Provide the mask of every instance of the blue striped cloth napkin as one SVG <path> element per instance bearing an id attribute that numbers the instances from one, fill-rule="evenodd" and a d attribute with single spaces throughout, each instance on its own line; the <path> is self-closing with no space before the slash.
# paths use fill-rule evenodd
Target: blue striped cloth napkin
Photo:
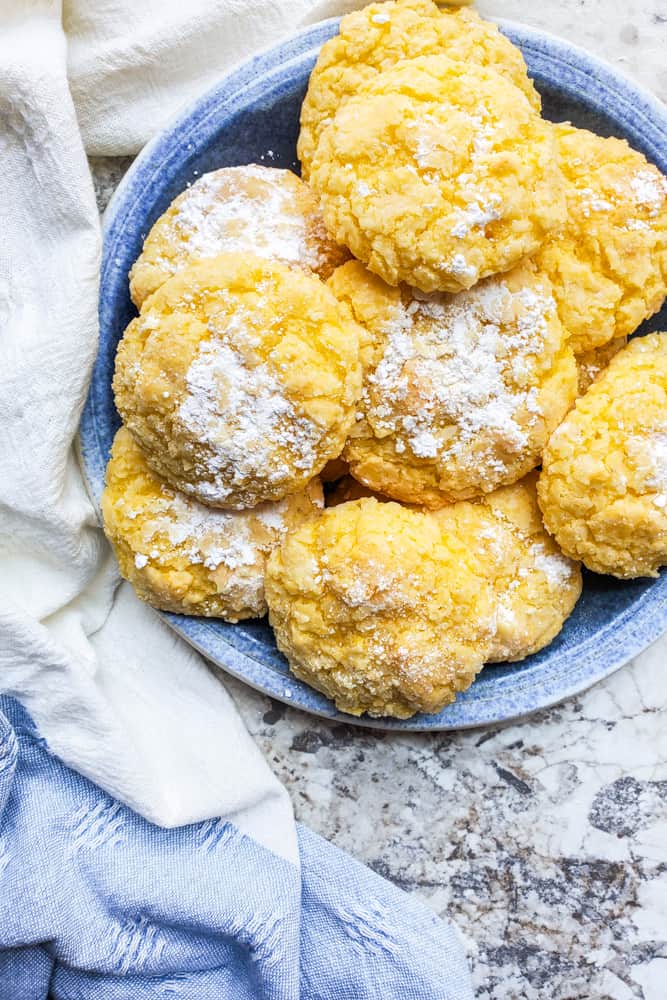
<path id="1" fill-rule="evenodd" d="M 51 752 L 23 708 L 14 700 L 0 696 L 0 1000 L 297 1000 L 473 1000 L 464 953 L 453 929 L 418 902 L 302 826 L 298 828 L 300 868 L 274 854 L 224 820 L 213 820 L 169 830 L 154 826 L 63 765 Z"/>

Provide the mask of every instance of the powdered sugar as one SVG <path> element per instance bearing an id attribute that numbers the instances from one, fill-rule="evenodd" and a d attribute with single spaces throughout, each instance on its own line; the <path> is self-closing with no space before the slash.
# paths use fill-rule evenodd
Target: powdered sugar
<path id="1" fill-rule="evenodd" d="M 585 217 L 589 217 L 591 213 L 608 212 L 614 209 L 614 203 L 605 198 L 599 197 L 592 188 L 587 187 L 580 190 L 580 194 L 582 198 L 582 212 Z"/>
<path id="2" fill-rule="evenodd" d="M 244 317 L 238 309 L 226 332 L 200 343 L 198 353 L 187 373 L 187 393 L 178 410 L 178 418 L 187 432 L 201 444 L 200 456 L 210 475 L 210 484 L 202 484 L 206 498 L 215 502 L 224 501 L 235 487 L 258 478 L 273 484 L 290 483 L 294 469 L 307 471 L 314 466 L 322 429 L 298 413 L 292 401 L 287 398 L 276 371 L 266 363 L 251 363 L 233 346 L 229 336 L 252 343 L 253 335 L 250 328 L 240 337 Z"/>
<path id="3" fill-rule="evenodd" d="M 493 149 L 495 127 L 488 109 L 481 104 L 477 113 L 465 116 L 471 128 L 470 157 L 467 171 L 458 175 L 457 181 L 464 204 L 458 211 L 458 218 L 451 230 L 451 234 L 456 238 L 463 239 L 475 228 L 483 230 L 488 224 L 501 218 L 503 214 L 502 200 L 499 194 L 488 190 L 488 170 L 486 159 Z M 438 167 L 438 149 L 447 149 L 450 141 L 451 128 L 446 121 L 440 120 L 432 114 L 426 113 L 406 126 L 415 132 L 414 159 L 422 171 L 432 171 Z M 427 173 L 423 178 L 429 181 L 438 180 Z"/>
<path id="4" fill-rule="evenodd" d="M 182 252 L 189 257 L 208 258 L 224 252 L 249 252 L 262 257 L 301 263 L 314 270 L 320 265 L 320 250 L 317 239 L 309 238 L 309 228 L 316 227 L 324 238 L 323 224 L 317 213 L 307 216 L 297 202 L 293 185 L 283 182 L 286 172 L 254 165 L 230 168 L 205 174 L 185 192 L 177 211 L 170 223 L 173 245 L 182 244 Z M 178 261 L 163 257 L 158 262 L 160 266 L 173 272 L 177 269 Z"/>
<path id="5" fill-rule="evenodd" d="M 273 531 L 282 533 L 286 530 L 284 517 L 289 503 L 284 499 L 276 503 L 270 504 L 263 504 L 253 509 L 253 513 L 263 525 Z"/>
<path id="6" fill-rule="evenodd" d="M 251 568 L 253 577 L 263 572 L 263 556 L 270 552 L 287 530 L 286 517 L 288 501 L 262 505 L 249 511 L 226 511 L 209 508 L 163 485 L 160 497 L 152 501 L 150 516 L 146 516 L 141 524 L 142 548 L 146 551 L 135 554 L 134 563 L 139 570 L 145 568 L 151 560 L 159 564 L 164 560 L 168 565 L 173 561 L 175 553 L 181 552 L 192 565 L 202 565 L 213 572 L 222 567 L 231 572 Z"/>
<path id="7" fill-rule="evenodd" d="M 535 569 L 543 573 L 550 585 L 555 588 L 562 588 L 570 583 L 573 575 L 573 563 L 565 556 L 558 552 L 549 552 L 543 542 L 534 542 L 529 549 Z"/>
<path id="8" fill-rule="evenodd" d="M 433 432 L 421 426 L 418 417 L 406 416 L 403 420 L 403 427 L 409 439 L 410 445 L 414 455 L 420 458 L 437 458 L 440 450 L 440 442 Z"/>
<path id="9" fill-rule="evenodd" d="M 445 266 L 445 270 L 449 272 L 459 279 L 463 279 L 474 283 L 477 279 L 478 273 L 478 269 L 473 265 L 468 263 L 464 255 L 459 252 L 451 257 Z"/>
<path id="10" fill-rule="evenodd" d="M 630 443 L 629 453 L 636 461 L 639 469 L 644 472 L 644 479 L 643 488 L 654 494 L 651 498 L 654 505 L 660 509 L 667 507 L 667 425 L 649 434 L 636 437 Z"/>
<path id="11" fill-rule="evenodd" d="M 667 180 L 655 171 L 647 169 L 643 169 L 636 172 L 630 180 L 630 184 L 636 204 L 647 209 L 650 217 L 655 217 L 661 209 L 667 199 Z"/>
<path id="12" fill-rule="evenodd" d="M 486 558 L 490 558 L 500 567 L 506 563 L 510 557 L 509 547 L 513 540 L 513 536 L 500 516 L 494 510 L 493 515 L 493 522 L 487 526 L 479 528 L 476 534 L 477 540 L 485 543 L 483 550 Z"/>
<path id="13" fill-rule="evenodd" d="M 488 171 L 486 159 L 493 148 L 495 128 L 488 110 L 485 106 L 481 105 L 477 113 L 468 116 L 472 129 L 470 160 L 468 171 L 459 175 L 458 179 L 464 204 L 457 212 L 457 220 L 451 230 L 451 235 L 458 239 L 466 239 L 474 228 L 485 235 L 486 226 L 503 217 L 502 199 L 498 193 L 488 190 Z"/>
<path id="14" fill-rule="evenodd" d="M 415 137 L 414 158 L 419 167 L 423 169 L 431 169 L 434 165 L 433 158 L 437 151 L 440 137 L 444 131 L 442 123 L 429 114 L 424 114 L 414 121 L 406 122 L 406 127 L 413 131 Z"/>
<path id="15" fill-rule="evenodd" d="M 343 579 L 328 569 L 326 556 L 320 560 L 320 566 L 317 574 L 319 585 L 333 589 L 338 597 L 349 607 L 355 609 L 366 609 L 372 613 L 396 611 L 415 603 L 414 595 L 420 593 L 420 580 L 413 574 L 405 574 L 401 567 L 400 559 L 391 566 L 373 559 L 359 560 L 355 568 L 355 573 L 352 577 Z M 391 544 L 392 539 L 388 538 L 386 543 Z"/>
<path id="16" fill-rule="evenodd" d="M 486 227 L 503 217 L 504 209 L 501 196 L 489 188 L 488 154 L 493 150 L 495 127 L 488 109 L 481 104 L 476 114 L 466 116 L 471 128 L 469 162 L 466 171 L 457 175 L 455 196 L 458 207 L 453 207 L 453 224 L 450 229 L 450 234 L 454 239 L 464 241 L 472 235 L 486 237 Z M 440 147 L 447 150 L 452 128 L 431 114 L 425 114 L 407 126 L 414 131 L 414 158 L 421 171 L 421 178 L 430 183 L 439 183 L 438 164 Z M 443 260 L 442 269 L 469 287 L 479 279 L 479 268 L 468 260 L 463 252 L 456 252 Z"/>
<path id="17" fill-rule="evenodd" d="M 484 204 L 479 200 L 471 201 L 460 214 L 460 220 L 451 230 L 451 235 L 460 239 L 467 237 L 473 228 L 485 229 L 488 224 L 499 219 L 501 215 L 500 207 L 501 203 L 500 195 L 492 194 Z"/>
<path id="18" fill-rule="evenodd" d="M 620 208 L 622 215 L 627 216 L 633 207 L 644 211 L 650 219 L 655 218 L 664 206 L 667 199 L 667 180 L 656 171 L 648 168 L 644 168 L 625 175 L 617 183 L 613 184 L 611 194 L 608 190 L 603 193 L 591 187 L 582 187 L 579 191 L 582 214 L 586 219 L 597 213 L 610 213 Z M 646 231 L 651 229 L 651 224 L 644 218 L 626 218 L 623 228 L 628 231 Z"/>
<path id="19" fill-rule="evenodd" d="M 521 453 L 528 446 L 528 432 L 540 414 L 534 369 L 544 350 L 548 331 L 547 316 L 555 310 L 553 299 L 527 286 L 511 293 L 503 279 L 487 279 L 471 291 L 452 296 L 442 294 L 424 295 L 415 291 L 411 302 L 399 305 L 384 331 L 386 339 L 381 359 L 367 380 L 364 398 L 366 417 L 377 438 L 392 434 L 399 452 L 407 447 L 416 458 L 452 461 L 475 470 L 485 465 L 500 473 L 508 459 Z"/>

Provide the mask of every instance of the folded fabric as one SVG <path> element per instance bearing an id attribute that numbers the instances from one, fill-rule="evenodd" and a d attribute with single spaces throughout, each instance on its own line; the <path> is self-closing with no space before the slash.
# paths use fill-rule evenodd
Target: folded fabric
<path id="1" fill-rule="evenodd" d="M 0 999 L 9 1000 L 135 1000 L 139 998 L 181 998 L 185 1000 L 391 1000 L 472 1000 L 469 976 L 455 932 L 422 905 L 304 828 L 298 827 L 300 868 L 269 851 L 221 818 L 169 831 L 152 825 L 61 764 L 41 739 L 27 713 L 13 700 L 0 697 Z"/>
<path id="2" fill-rule="evenodd" d="M 106 156 L 137 153 L 153 132 L 162 128 L 177 108 L 205 91 L 226 71 L 245 57 L 276 42 L 296 28 L 362 5 L 354 0 L 238 0 L 190 0 L 187 4 L 166 0 L 143 0 L 140 4 L 125 0 L 64 0 L 64 24 L 68 39 L 68 75 L 87 152 Z"/>

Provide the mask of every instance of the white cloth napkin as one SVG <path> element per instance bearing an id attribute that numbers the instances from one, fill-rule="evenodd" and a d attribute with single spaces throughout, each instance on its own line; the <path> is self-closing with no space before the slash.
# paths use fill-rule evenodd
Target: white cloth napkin
<path id="1" fill-rule="evenodd" d="M 221 815 L 286 859 L 298 856 L 290 802 L 248 735 L 218 675 L 118 581 L 116 567 L 84 487 L 73 447 L 97 342 L 97 308 L 100 229 L 85 153 L 115 155 L 134 153 L 179 109 L 251 52 L 269 46 L 299 27 L 362 5 L 353 0 L 0 0 L 0 692 L 14 695 L 26 706 L 52 750 L 70 765 L 153 822 L 173 826 Z"/>
<path id="2" fill-rule="evenodd" d="M 68 38 L 68 73 L 85 148 L 89 154 L 116 155 L 136 153 L 154 132 L 160 130 L 178 107 L 199 96 L 235 64 L 255 52 L 272 45 L 297 28 L 365 5 L 361 0 L 208 0 L 64 0 L 64 23 Z"/>
<path id="3" fill-rule="evenodd" d="M 71 0 L 0 0 L 0 690 L 23 701 L 52 750 L 70 765 L 155 823 L 171 826 L 222 815 L 269 848 L 291 860 L 298 856 L 290 802 L 249 736 L 219 677 L 118 580 L 114 562 L 84 487 L 73 446 L 97 342 L 97 308 L 100 229 L 84 147 L 91 153 L 122 154 L 136 151 L 180 106 L 210 85 L 234 63 L 307 22 L 329 16 L 353 4 L 291 0 Z"/>

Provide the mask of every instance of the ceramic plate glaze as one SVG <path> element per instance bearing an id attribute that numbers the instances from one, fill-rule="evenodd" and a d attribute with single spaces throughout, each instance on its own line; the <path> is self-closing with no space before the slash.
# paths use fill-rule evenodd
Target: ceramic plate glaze
<path id="1" fill-rule="evenodd" d="M 127 274 L 152 224 L 177 194 L 204 172 L 217 168 L 254 162 L 298 170 L 295 153 L 300 107 L 320 45 L 337 32 L 337 19 L 321 23 L 243 65 L 206 94 L 145 148 L 122 181 L 106 213 L 100 301 L 100 345 L 80 431 L 81 456 L 92 496 L 99 506 L 106 462 L 119 419 L 114 406 L 111 385 L 116 345 L 135 311 L 129 299 Z M 388 729 L 425 730 L 452 729 L 500 722 L 543 708 L 579 692 L 614 671 L 656 639 L 667 626 L 667 573 L 656 581 L 641 580 L 624 583 L 586 573 L 583 595 L 558 638 L 548 648 L 518 664 L 487 666 L 470 689 L 437 715 L 420 715 L 406 721 L 357 719 L 337 712 L 332 702 L 290 675 L 265 620 L 228 625 L 222 621 L 164 614 L 171 627 L 220 667 L 264 693 L 305 710 L 342 721 Z M 555 121 L 570 120 L 599 134 L 624 137 L 667 174 L 667 110 L 657 100 L 585 52 L 562 41 L 514 23 L 503 22 L 500 27 L 523 51 L 530 73 L 542 95 L 545 116 Z M 667 308 L 639 331 L 667 329 Z"/>

